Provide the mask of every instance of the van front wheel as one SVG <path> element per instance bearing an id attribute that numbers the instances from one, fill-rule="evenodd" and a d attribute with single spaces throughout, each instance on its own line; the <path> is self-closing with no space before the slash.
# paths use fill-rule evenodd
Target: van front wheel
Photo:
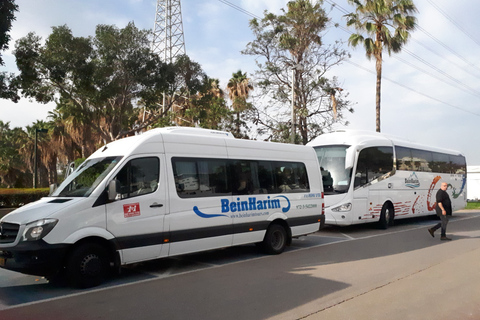
<path id="1" fill-rule="evenodd" d="M 107 273 L 109 264 L 107 252 L 104 247 L 97 244 L 83 244 L 76 248 L 71 254 L 68 260 L 66 268 L 66 273 L 70 284 L 75 287 L 82 288 L 87 288 L 96 286 L 103 282 Z"/>
<path id="2" fill-rule="evenodd" d="M 268 254 L 279 254 L 283 252 L 286 246 L 287 240 L 287 234 L 285 228 L 278 224 L 272 224 L 267 230 L 266 234 L 262 243 L 262 249 Z"/>

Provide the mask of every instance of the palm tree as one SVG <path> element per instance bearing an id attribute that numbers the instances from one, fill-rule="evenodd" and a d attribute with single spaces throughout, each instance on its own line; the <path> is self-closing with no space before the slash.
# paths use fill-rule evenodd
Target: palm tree
<path id="1" fill-rule="evenodd" d="M 244 73 L 240 70 L 236 71 L 238 72 L 232 74 L 232 77 L 229 81 L 227 85 L 227 89 L 229 97 L 232 102 L 232 107 L 237 116 L 236 123 L 236 137 L 240 136 L 240 113 L 244 111 L 248 108 L 247 100 L 251 91 L 253 91 L 253 87 L 251 84 L 246 72 Z"/>
<path id="2" fill-rule="evenodd" d="M 412 0 L 348 0 L 348 2 L 356 7 L 355 13 L 346 14 L 347 20 L 347 26 L 354 26 L 359 33 L 352 34 L 349 39 L 349 44 L 355 47 L 360 44 L 363 44 L 366 51 L 366 55 L 368 59 L 374 58 L 376 62 L 376 131 L 380 133 L 380 112 L 381 90 L 382 64 L 382 55 L 383 49 L 386 49 L 389 55 L 400 52 L 402 48 L 408 41 L 410 34 L 416 27 L 416 19 L 412 14 L 418 12 Z M 367 34 L 366 39 L 363 35 L 362 32 Z"/>

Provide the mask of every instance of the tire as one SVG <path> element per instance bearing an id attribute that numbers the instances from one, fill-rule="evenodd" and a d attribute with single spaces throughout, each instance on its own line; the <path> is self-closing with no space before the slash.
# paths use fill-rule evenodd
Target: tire
<path id="1" fill-rule="evenodd" d="M 70 285 L 79 288 L 88 288 L 96 286 L 100 284 L 104 281 L 108 271 L 109 263 L 108 255 L 106 249 L 100 245 L 90 243 L 92 244 L 84 244 L 74 249 L 70 255 L 67 262 L 66 271 L 67 276 Z"/>
<path id="2" fill-rule="evenodd" d="M 268 254 L 279 254 L 283 252 L 286 246 L 287 242 L 287 233 L 284 227 L 278 224 L 272 224 L 268 228 L 261 246 L 264 252 Z"/>
<path id="3" fill-rule="evenodd" d="M 379 223 L 379 227 L 382 229 L 388 229 L 389 226 L 393 226 L 394 222 L 394 210 L 392 206 L 387 203 L 385 203 L 382 208 Z"/>

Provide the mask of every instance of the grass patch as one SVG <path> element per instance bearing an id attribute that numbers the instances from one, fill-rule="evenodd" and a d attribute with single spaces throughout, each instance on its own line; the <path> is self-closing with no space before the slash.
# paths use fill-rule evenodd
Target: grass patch
<path id="1" fill-rule="evenodd" d="M 464 209 L 480 209 L 480 202 L 467 202 L 466 208 Z"/>

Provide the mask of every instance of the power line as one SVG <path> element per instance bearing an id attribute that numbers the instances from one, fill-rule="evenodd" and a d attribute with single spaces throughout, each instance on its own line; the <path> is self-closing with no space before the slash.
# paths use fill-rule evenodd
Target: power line
<path id="1" fill-rule="evenodd" d="M 471 114 L 480 117 L 480 114 L 467 110 L 446 102 L 431 96 L 419 91 L 409 87 L 403 84 L 384 76 L 382 76 L 382 78 L 395 84 L 408 90 L 430 99 L 451 107 Z M 375 72 L 364 67 L 352 61 L 348 60 L 345 61 L 350 64 L 351 64 L 356 67 L 361 69 L 372 74 L 376 75 L 376 72 Z"/>
<path id="2" fill-rule="evenodd" d="M 474 64 L 470 62 L 462 56 L 445 44 L 431 34 L 421 27 L 419 26 L 417 26 L 418 30 L 419 30 L 424 33 L 433 40 L 450 52 L 463 61 L 468 65 L 480 71 L 480 68 L 479 68 Z"/>
<path id="3" fill-rule="evenodd" d="M 427 2 L 431 5 L 447 19 L 463 33 L 478 45 L 480 46 L 480 42 L 476 39 L 466 30 L 461 26 L 459 24 L 456 20 L 452 18 L 436 4 L 432 1 L 431 0 L 427 0 Z"/>
<path id="4" fill-rule="evenodd" d="M 254 18 L 256 18 L 260 19 L 262 18 L 242 8 L 241 7 L 234 4 L 226 0 L 217 0 L 233 8 L 234 9 L 239 11 Z"/>
<path id="5" fill-rule="evenodd" d="M 424 73 L 458 89 L 463 90 L 473 95 L 480 98 L 480 92 L 475 91 L 474 89 L 454 78 L 425 60 L 405 49 L 402 49 L 416 59 L 448 78 L 452 81 L 465 88 L 465 89 L 460 88 L 451 84 L 429 72 L 421 69 L 403 59 L 395 57 L 400 61 Z M 383 76 L 383 78 L 391 82 L 416 93 L 433 100 L 454 108 L 479 116 L 479 114 L 466 110 L 423 93 L 408 87 L 396 81 Z M 447 46 L 420 27 L 416 26 L 428 36 L 467 63 L 473 65 L 466 60 L 452 49 Z M 226 0 L 218 0 L 221 2 L 245 14 L 257 18 L 261 18 L 254 14 Z M 350 13 L 332 0 L 324 0 L 333 7 L 345 14 Z M 373 73 L 373 72 L 351 61 L 347 60 L 345 61 L 368 72 Z M 353 34 L 350 31 L 342 26 L 337 25 L 337 27 L 350 34 Z"/>

